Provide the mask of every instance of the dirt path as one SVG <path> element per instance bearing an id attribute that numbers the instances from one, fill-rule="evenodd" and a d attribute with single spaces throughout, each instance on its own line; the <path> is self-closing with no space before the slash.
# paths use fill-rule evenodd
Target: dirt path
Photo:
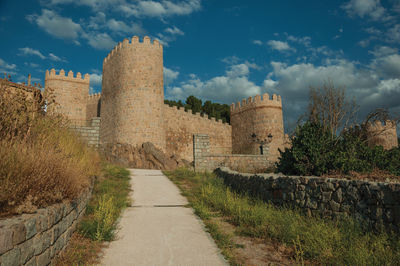
<path id="1" fill-rule="evenodd" d="M 117 240 L 110 243 L 109 247 L 105 251 L 100 265 L 219 265 L 227 265 L 211 237 L 205 232 L 203 224 L 194 214 L 192 209 L 185 207 L 187 200 L 180 194 L 179 189 L 158 170 L 135 170 L 131 170 L 132 176 L 131 182 L 134 191 L 132 194 L 133 206 L 125 210 L 119 224 L 120 229 L 117 235 Z"/>

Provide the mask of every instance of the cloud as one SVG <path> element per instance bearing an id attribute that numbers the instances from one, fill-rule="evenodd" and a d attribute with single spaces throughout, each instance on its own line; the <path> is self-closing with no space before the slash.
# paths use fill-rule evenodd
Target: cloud
<path id="1" fill-rule="evenodd" d="M 165 33 L 158 33 L 157 35 L 158 39 L 162 45 L 167 46 L 170 44 L 168 43 L 175 41 L 180 34 L 181 37 L 185 33 L 178 28 L 174 26 L 173 28 L 169 27 L 164 30 Z"/>
<path id="2" fill-rule="evenodd" d="M 16 65 L 14 64 L 9 64 L 2 59 L 0 57 L 0 68 L 3 69 L 11 70 L 16 69 Z"/>
<path id="3" fill-rule="evenodd" d="M 400 78 L 400 55 L 398 54 L 391 54 L 389 55 L 381 56 L 381 57 L 374 59 L 371 65 L 374 70 L 378 73 L 384 78 Z"/>
<path id="4" fill-rule="evenodd" d="M 115 19 L 111 19 L 107 21 L 107 28 L 113 31 L 123 33 L 138 34 L 142 34 L 145 32 L 141 25 L 136 23 L 133 23 L 128 26 L 125 22 L 116 20 Z"/>
<path id="5" fill-rule="evenodd" d="M 18 55 L 34 55 L 40 57 L 41 59 L 45 59 L 47 57 L 45 56 L 39 51 L 35 49 L 29 47 L 25 47 L 23 48 L 19 48 L 20 54 Z"/>
<path id="6" fill-rule="evenodd" d="M 399 49 L 386 46 L 378 46 L 380 47 L 375 47 L 374 51 L 369 51 L 369 53 L 374 55 L 376 57 L 380 57 L 388 55 L 395 54 L 399 51 L 397 50 Z"/>
<path id="7" fill-rule="evenodd" d="M 381 5 L 380 0 L 350 0 L 350 1 L 346 3 L 341 6 L 347 13 L 350 16 L 355 17 L 353 16 L 358 16 L 362 18 L 369 16 L 372 20 L 376 21 L 381 20 L 387 20 L 390 18 L 384 14 L 386 14 L 386 12 L 385 8 Z"/>
<path id="8" fill-rule="evenodd" d="M 177 71 L 175 71 L 166 67 L 164 67 L 163 70 L 164 80 L 164 84 L 167 86 L 172 83 L 172 82 L 178 78 L 179 74 L 179 72 Z"/>
<path id="9" fill-rule="evenodd" d="M 173 28 L 169 28 L 171 27 L 165 29 L 164 31 L 172 35 L 184 35 L 184 32 L 180 30 L 180 29 L 175 26 Z"/>
<path id="10" fill-rule="evenodd" d="M 102 82 L 102 76 L 101 74 L 93 73 L 91 74 L 90 75 L 90 85 L 93 86 L 101 86 Z"/>
<path id="11" fill-rule="evenodd" d="M 49 54 L 48 58 L 53 61 L 57 61 L 59 62 L 63 61 L 65 62 L 67 61 L 57 56 L 52 53 L 49 53 Z"/>
<path id="12" fill-rule="evenodd" d="M 73 40 L 77 38 L 80 31 L 82 31 L 80 24 L 73 22 L 71 18 L 62 17 L 53 11 L 47 9 L 43 9 L 41 16 L 35 15 L 31 15 L 27 16 L 28 20 L 35 23 L 49 34 L 55 37 L 63 39 L 68 39 Z"/>
<path id="13" fill-rule="evenodd" d="M 165 0 L 160 2 L 150 1 L 139 1 L 135 3 L 126 3 L 119 6 L 120 11 L 124 12 L 127 16 L 146 17 L 156 17 L 161 18 L 168 17 L 176 15 L 188 15 L 192 13 L 201 9 L 201 0 L 190 0 L 186 1 L 174 2 Z"/>
<path id="14" fill-rule="evenodd" d="M 292 51 L 296 51 L 296 49 L 291 47 L 290 46 L 287 42 L 285 42 L 274 40 L 270 40 L 266 43 L 274 50 L 276 50 L 281 52 Z"/>
<path id="15" fill-rule="evenodd" d="M 389 28 L 386 34 L 387 38 L 387 41 L 392 42 L 399 43 L 400 41 L 400 24 L 396 24 Z"/>
<path id="16" fill-rule="evenodd" d="M 260 45 L 260 46 L 264 43 L 262 41 L 258 40 L 253 40 L 253 42 L 252 43 L 256 45 Z"/>
<path id="17" fill-rule="evenodd" d="M 228 68 L 223 76 L 218 76 L 205 81 L 203 81 L 194 74 L 190 75 L 190 79 L 180 83 L 181 86 L 167 87 L 167 96 L 171 97 L 171 98 L 184 100 L 191 95 L 197 95 L 195 96 L 207 100 L 213 99 L 212 100 L 224 103 L 229 103 L 261 93 L 261 87 L 256 85 L 248 79 L 249 71 L 249 67 L 244 64 L 236 64 L 238 65 L 233 65 Z"/>
<path id="18" fill-rule="evenodd" d="M 96 49 L 101 50 L 109 50 L 116 46 L 116 42 L 106 33 L 91 32 L 87 34 L 86 33 L 81 36 L 87 40 L 90 46 Z"/>

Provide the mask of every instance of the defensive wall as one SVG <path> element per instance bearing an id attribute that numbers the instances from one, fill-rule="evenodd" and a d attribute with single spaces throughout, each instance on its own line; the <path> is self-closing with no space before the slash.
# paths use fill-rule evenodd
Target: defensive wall
<path id="1" fill-rule="evenodd" d="M 136 36 L 130 40 L 126 39 L 115 47 L 103 61 L 102 97 L 101 98 L 101 119 L 100 140 L 103 144 L 114 143 L 126 143 L 135 146 L 140 145 L 145 142 L 151 142 L 162 150 L 166 150 L 164 125 L 163 116 L 164 96 L 163 81 L 163 49 L 161 44 L 156 39 L 151 43 L 149 37 L 144 37 L 142 42 L 139 42 L 139 38 Z"/>
<path id="2" fill-rule="evenodd" d="M 83 78 L 80 72 L 77 73 L 75 78 L 73 72 L 69 71 L 67 77 L 64 70 L 61 70 L 57 75 L 55 69 L 51 69 L 50 71 L 46 70 L 45 79 L 45 93 L 57 103 L 48 105 L 48 111 L 59 113 L 65 115 L 68 119 L 77 123 L 82 123 L 82 121 L 86 121 L 86 112 L 87 98 L 89 94 L 89 85 L 90 79 L 89 74 L 85 74 Z"/>
<path id="3" fill-rule="evenodd" d="M 283 150 L 285 138 L 283 125 L 282 104 L 281 97 L 273 93 L 272 100 L 267 93 L 262 96 L 258 95 L 246 99 L 231 105 L 232 144 L 232 152 L 235 154 L 252 154 L 256 155 L 261 153 L 260 149 L 263 149 L 263 153 L 269 153 L 269 159 L 275 161 L 276 161 L 279 155 L 278 148 Z"/>
<path id="4" fill-rule="evenodd" d="M 83 215 L 87 204 L 91 195 L 91 187 L 83 192 L 77 199 L 71 202 L 60 203 L 38 210 L 33 214 L 24 214 L 0 220 L 0 265 L 49 265 L 55 257 L 67 244 L 72 234 L 76 229 L 79 221 Z"/>
<path id="5" fill-rule="evenodd" d="M 272 161 L 270 161 L 267 155 L 238 154 L 220 154 L 215 151 L 210 144 L 210 136 L 206 134 L 194 134 L 193 137 L 193 149 L 194 167 L 196 172 L 212 171 L 217 168 L 222 167 L 228 167 L 239 171 L 260 172 L 264 172 L 268 167 L 272 166 Z"/>
<path id="6" fill-rule="evenodd" d="M 381 145 L 385 149 L 390 149 L 399 145 L 398 141 L 396 125 L 397 124 L 392 121 L 385 121 L 385 124 L 380 121 L 376 121 L 375 123 L 370 123 L 367 125 L 367 129 L 369 134 L 369 139 L 368 144 L 371 146 Z"/>
<path id="7" fill-rule="evenodd" d="M 320 216 L 328 218 L 339 218 L 352 216 L 359 220 L 363 221 L 374 228 L 380 228 L 384 227 L 399 232 L 400 226 L 400 183 L 394 183 L 373 182 L 365 181 L 302 176 L 284 176 L 280 174 L 245 174 L 236 172 L 226 168 L 220 168 L 215 171 L 218 176 L 223 179 L 225 184 L 237 192 L 248 194 L 279 206 L 293 207 L 302 210 L 308 214 Z"/>
<path id="8" fill-rule="evenodd" d="M 88 95 L 86 106 L 86 120 L 88 121 L 92 119 L 94 117 L 100 117 L 101 101 L 101 93 L 94 93 L 96 94 L 92 94 Z"/>
<path id="9" fill-rule="evenodd" d="M 86 122 L 86 125 L 78 125 L 76 124 L 71 126 L 71 130 L 72 129 L 82 137 L 87 143 L 90 146 L 98 148 L 99 146 L 100 126 L 101 117 L 92 117 L 91 121 L 90 119 L 90 124 Z"/>
<path id="10" fill-rule="evenodd" d="M 180 157 L 189 161 L 193 161 L 193 134 L 208 134 L 210 139 L 210 145 L 212 153 L 227 154 L 231 154 L 232 148 L 231 136 L 232 130 L 230 125 L 221 121 L 222 120 L 216 121 L 215 118 L 208 119 L 207 115 L 203 117 L 199 113 L 195 114 L 192 114 L 191 110 L 185 111 L 183 108 L 179 109 L 175 106 L 171 107 L 168 105 L 164 105 L 163 109 L 164 119 L 164 123 L 166 138 L 166 144 L 167 152 L 171 154 L 178 154 Z"/>

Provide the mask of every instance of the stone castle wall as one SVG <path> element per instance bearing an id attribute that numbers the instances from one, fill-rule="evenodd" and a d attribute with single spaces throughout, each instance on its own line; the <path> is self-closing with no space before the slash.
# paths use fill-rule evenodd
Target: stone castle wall
<path id="1" fill-rule="evenodd" d="M 88 145 L 97 148 L 99 147 L 99 145 L 100 125 L 101 119 L 100 117 L 93 117 L 92 119 L 88 121 L 88 124 L 84 125 L 72 125 L 71 129 L 73 130 L 77 133 L 86 141 Z"/>
<path id="2" fill-rule="evenodd" d="M 400 228 L 400 184 L 396 183 L 371 182 L 367 181 L 338 179 L 315 177 L 287 176 L 283 176 L 276 174 L 245 174 L 236 172 L 226 168 L 220 168 L 215 171 L 218 176 L 224 179 L 224 183 L 235 191 L 241 193 L 245 193 L 251 196 L 256 197 L 279 206 L 293 207 L 302 210 L 307 213 L 329 218 L 339 218 L 348 216 L 352 216 L 366 223 L 375 228 L 382 228 L 391 229 L 399 232 Z"/>
<path id="3" fill-rule="evenodd" d="M 274 161 L 276 161 L 279 155 L 278 148 L 283 149 L 285 140 L 283 124 L 282 105 L 281 97 L 274 94 L 271 100 L 268 94 L 264 94 L 262 98 L 259 94 L 253 98 L 244 99 L 240 102 L 231 105 L 232 144 L 232 152 L 235 154 L 260 154 L 260 143 L 253 140 L 257 139 L 262 140 L 268 140 L 268 135 L 271 134 L 273 140 L 269 143 L 264 145 L 265 154 L 269 154 L 269 158 Z M 253 132 L 256 136 L 256 138 L 252 138 Z"/>
<path id="4" fill-rule="evenodd" d="M 393 121 L 388 121 L 384 124 L 383 125 L 381 121 L 376 121 L 375 123 L 371 124 L 369 124 L 367 128 L 370 138 L 368 142 L 369 145 L 372 146 L 380 145 L 384 147 L 383 148 L 387 150 L 398 146 L 398 139 L 397 134 L 396 123 L 392 122 Z"/>
<path id="5" fill-rule="evenodd" d="M 91 189 L 88 189 L 81 194 L 79 198 L 71 202 L 56 204 L 43 209 L 39 209 L 35 214 L 24 214 L 0 220 L 0 265 L 49 265 L 55 257 L 67 244 L 72 234 L 76 229 L 79 221 L 82 216 L 91 195 Z"/>
<path id="6" fill-rule="evenodd" d="M 86 119 L 87 98 L 89 94 L 89 83 L 90 79 L 89 74 L 85 74 L 83 79 L 80 72 L 78 72 L 75 78 L 72 71 L 68 71 L 68 76 L 65 76 L 65 70 L 60 70 L 58 76 L 53 68 L 50 72 L 46 69 L 45 80 L 45 93 L 54 99 L 56 103 L 49 105 L 48 110 L 50 112 L 56 112 L 65 115 L 70 120 L 78 124 L 85 123 Z"/>
<path id="7" fill-rule="evenodd" d="M 86 110 L 86 119 L 87 121 L 91 120 L 94 117 L 100 117 L 101 98 L 101 93 L 98 93 L 94 94 L 88 95 L 87 99 Z"/>
<path id="8" fill-rule="evenodd" d="M 208 134 L 210 137 L 211 149 L 213 153 L 226 154 L 230 154 L 232 145 L 231 140 L 231 126 L 221 121 L 215 121 L 215 118 L 208 119 L 208 117 L 203 117 L 198 113 L 193 115 L 191 111 L 185 112 L 183 108 L 179 109 L 176 106 L 172 107 L 165 105 L 163 107 L 165 134 L 166 134 L 166 149 L 168 153 L 175 154 L 186 160 L 191 161 L 193 160 L 193 134 Z"/>
<path id="9" fill-rule="evenodd" d="M 166 149 L 164 124 L 163 115 L 164 98 L 163 83 L 163 49 L 161 44 L 155 39 L 151 44 L 149 36 L 144 37 L 143 42 L 139 42 L 139 38 L 135 36 L 132 38 L 131 42 L 127 39 L 117 45 L 108 56 L 104 59 L 103 64 L 102 92 L 101 101 L 101 119 L 100 140 L 103 144 L 112 143 L 124 143 L 134 145 L 132 146 L 140 145 L 145 142 L 151 142 L 163 151 Z"/>
<path id="10" fill-rule="evenodd" d="M 193 137 L 193 147 L 194 167 L 196 172 L 202 172 L 206 171 L 211 172 L 217 168 L 222 167 L 228 167 L 235 170 L 239 171 L 258 172 L 266 172 L 264 171 L 273 164 L 268 160 L 268 156 L 264 155 L 238 154 L 219 154 L 213 150 L 212 145 L 210 145 L 210 136 L 206 134 L 195 134 Z"/>

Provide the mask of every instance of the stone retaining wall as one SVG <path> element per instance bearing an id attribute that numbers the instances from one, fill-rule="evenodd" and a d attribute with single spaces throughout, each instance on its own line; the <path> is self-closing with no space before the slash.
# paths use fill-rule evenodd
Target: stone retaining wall
<path id="1" fill-rule="evenodd" d="M 72 126 L 72 129 L 76 131 L 80 136 L 87 141 L 89 146 L 93 146 L 97 148 L 98 148 L 99 144 L 99 139 L 100 121 L 101 121 L 100 117 L 94 117 L 89 121 L 87 121 L 91 124 L 89 126 L 85 126 L 77 125 Z"/>
<path id="2" fill-rule="evenodd" d="M 86 189 L 79 198 L 71 202 L 56 204 L 43 209 L 39 209 L 35 214 L 24 214 L 4 219 L 0 219 L 0 266 L 6 265 L 8 266 L 15 265 L 46 265 L 50 264 L 52 260 L 66 245 L 70 237 L 75 230 L 79 221 L 82 216 L 91 195 L 91 189 Z"/>
<path id="3" fill-rule="evenodd" d="M 400 226 L 400 183 L 381 183 L 356 180 L 335 179 L 315 177 L 286 176 L 275 174 L 245 174 L 236 172 L 226 168 L 218 168 L 215 171 L 218 176 L 224 179 L 224 183 L 235 191 L 248 194 L 279 206 L 286 206 L 299 208 L 310 214 L 333 218 L 352 216 L 359 220 L 363 221 L 375 228 L 381 228 L 383 225 L 387 229 L 393 230 L 399 232 Z"/>
<path id="4" fill-rule="evenodd" d="M 193 145 L 194 163 L 195 171 L 201 172 L 204 171 L 212 171 L 219 167 L 228 167 L 232 169 L 240 171 L 257 172 L 261 172 L 266 170 L 269 166 L 273 165 L 266 155 L 235 154 L 211 154 L 210 149 L 210 139 L 209 135 L 203 134 L 197 134 L 193 136 Z"/>

